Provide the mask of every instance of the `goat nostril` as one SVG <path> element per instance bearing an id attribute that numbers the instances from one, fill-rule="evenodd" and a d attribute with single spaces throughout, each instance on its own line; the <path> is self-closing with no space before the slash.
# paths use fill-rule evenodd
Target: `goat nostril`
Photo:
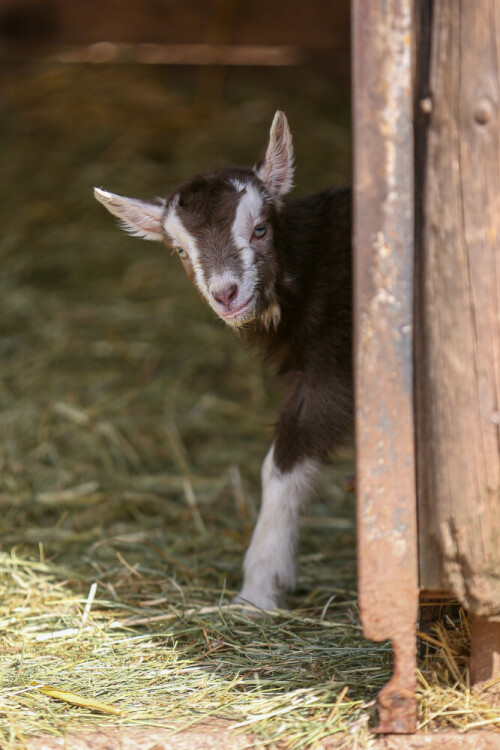
<path id="1" fill-rule="evenodd" d="M 215 300 L 223 305 L 228 308 L 237 295 L 238 291 L 238 287 L 236 284 L 232 284 L 219 292 L 213 295 Z"/>

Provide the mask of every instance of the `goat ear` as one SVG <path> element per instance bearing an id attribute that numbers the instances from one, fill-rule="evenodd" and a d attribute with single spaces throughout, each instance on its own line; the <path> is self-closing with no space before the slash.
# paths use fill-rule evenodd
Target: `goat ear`
<path id="1" fill-rule="evenodd" d="M 254 171 L 266 186 L 274 197 L 278 198 L 290 191 L 293 185 L 294 163 L 292 136 L 285 114 L 277 110 L 272 123 L 268 146 L 262 161 L 255 166 Z"/>
<path id="2" fill-rule="evenodd" d="M 109 212 L 120 219 L 124 229 L 131 234 L 148 240 L 159 241 L 164 239 L 161 222 L 164 208 L 164 204 L 143 201 L 117 195 L 94 187 L 94 197 L 105 206 Z"/>

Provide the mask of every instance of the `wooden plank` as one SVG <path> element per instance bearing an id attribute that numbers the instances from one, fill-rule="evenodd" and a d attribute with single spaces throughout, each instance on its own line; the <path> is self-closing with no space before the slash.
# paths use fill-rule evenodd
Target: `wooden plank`
<path id="1" fill-rule="evenodd" d="M 362 621 L 366 637 L 376 640 L 391 639 L 396 661 L 392 679 L 379 695 L 380 732 L 411 732 L 415 730 L 416 708 L 414 693 L 416 685 L 415 635 L 418 604 L 416 506 L 414 466 L 412 368 L 413 243 L 413 154 L 411 66 L 412 24 L 410 0 L 354 0 L 352 6 L 353 25 L 355 257 L 355 351 L 358 559 L 358 583 Z"/>
<path id="2" fill-rule="evenodd" d="M 498 679 L 500 675 L 500 622 L 496 622 L 486 617 L 479 617 L 471 614 L 471 644 L 470 667 L 470 683 L 493 695 L 500 696 L 500 683 Z"/>
<path id="3" fill-rule="evenodd" d="M 297 47 L 282 45 L 177 44 L 159 44 L 141 43 L 131 44 L 107 42 L 100 42 L 85 46 L 73 46 L 53 55 L 54 61 L 73 64 L 89 63 L 96 64 L 130 64 L 210 66 L 286 66 L 297 65 L 303 62 L 303 51 Z"/>
<path id="4" fill-rule="evenodd" d="M 479 0 L 457 3 L 453 0 L 433 0 L 429 88 L 426 107 L 429 113 L 423 192 L 422 246 L 417 254 L 421 319 L 417 384 L 420 545 L 421 586 L 448 589 L 477 616 L 500 616 L 500 169 L 499 112 L 500 0 Z"/>

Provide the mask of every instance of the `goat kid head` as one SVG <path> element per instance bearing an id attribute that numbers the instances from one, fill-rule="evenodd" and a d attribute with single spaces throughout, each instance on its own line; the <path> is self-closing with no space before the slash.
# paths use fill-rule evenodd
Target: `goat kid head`
<path id="1" fill-rule="evenodd" d="M 227 323 L 237 328 L 257 320 L 267 327 L 278 324 L 280 311 L 274 295 L 278 271 L 278 262 L 273 236 L 283 197 L 292 188 L 293 172 L 293 150 L 291 134 L 285 114 L 278 110 L 271 126 L 269 142 L 263 158 L 253 169 L 226 169 L 192 178 L 165 199 L 150 202 L 120 196 L 95 187 L 94 196 L 114 215 L 120 219 L 125 231 L 145 239 L 163 242 L 177 251 L 187 273 L 210 306 Z"/>

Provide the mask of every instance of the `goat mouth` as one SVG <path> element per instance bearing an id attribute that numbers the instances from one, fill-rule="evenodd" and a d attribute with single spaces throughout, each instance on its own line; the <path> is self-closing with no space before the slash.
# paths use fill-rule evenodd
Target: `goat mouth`
<path id="1" fill-rule="evenodd" d="M 241 317 L 244 313 L 248 311 L 251 306 L 252 301 L 253 297 L 251 297 L 237 308 L 221 315 L 223 319 L 229 322 L 235 321 Z"/>

